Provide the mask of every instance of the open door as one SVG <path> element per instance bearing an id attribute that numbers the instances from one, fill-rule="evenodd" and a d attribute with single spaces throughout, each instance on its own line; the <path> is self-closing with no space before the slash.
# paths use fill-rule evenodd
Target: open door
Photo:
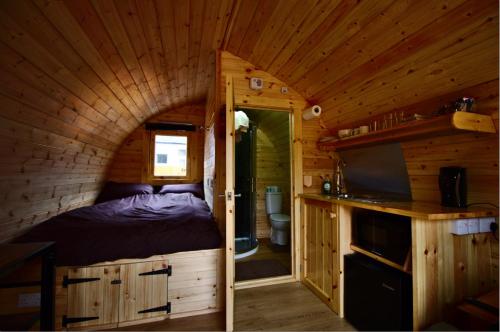
<path id="1" fill-rule="evenodd" d="M 235 278 L 234 274 L 235 266 L 234 260 L 235 240 L 235 199 L 234 195 L 235 181 L 234 155 L 235 149 L 234 111 L 233 83 L 232 76 L 228 75 L 226 77 L 226 187 L 225 191 L 226 207 L 226 331 L 233 331 L 234 309 L 234 282 Z"/>

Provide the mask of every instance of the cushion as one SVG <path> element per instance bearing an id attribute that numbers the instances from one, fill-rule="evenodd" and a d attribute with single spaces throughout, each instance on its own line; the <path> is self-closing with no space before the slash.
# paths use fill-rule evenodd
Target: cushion
<path id="1" fill-rule="evenodd" d="M 127 197 L 139 194 L 153 194 L 153 188 L 150 184 L 130 183 L 119 183 L 110 181 L 105 184 L 102 190 L 94 203 L 96 204 L 108 201 Z"/>
<path id="2" fill-rule="evenodd" d="M 202 183 L 198 183 L 178 184 L 171 184 L 163 185 L 160 189 L 158 193 L 160 194 L 171 193 L 191 193 L 197 197 L 203 199 L 204 199 L 204 191 Z"/>

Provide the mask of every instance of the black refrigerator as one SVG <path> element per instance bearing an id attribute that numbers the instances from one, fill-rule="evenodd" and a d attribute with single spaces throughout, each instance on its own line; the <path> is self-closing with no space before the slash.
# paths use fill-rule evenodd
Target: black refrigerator
<path id="1" fill-rule="evenodd" d="M 412 330 L 412 288 L 411 275 L 388 266 L 361 254 L 356 253 L 344 256 L 344 269 L 345 273 L 344 286 L 344 302 L 345 318 L 355 327 L 360 330 Z"/>

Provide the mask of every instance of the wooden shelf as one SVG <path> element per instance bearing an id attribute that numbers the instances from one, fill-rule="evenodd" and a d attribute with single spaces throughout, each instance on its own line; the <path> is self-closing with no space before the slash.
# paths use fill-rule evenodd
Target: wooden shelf
<path id="1" fill-rule="evenodd" d="M 380 256 L 374 254 L 351 243 L 350 248 L 354 251 L 360 253 L 376 260 L 382 263 L 397 269 L 401 271 L 406 273 L 411 274 L 411 268 L 409 267 L 409 263 L 411 260 L 411 255 L 407 255 L 406 263 L 402 265 L 389 260 Z"/>
<path id="2" fill-rule="evenodd" d="M 489 133 L 496 133 L 496 129 L 491 116 L 473 113 L 461 112 L 455 112 L 455 113 L 422 120 L 416 120 L 409 122 L 390 128 L 376 131 L 366 134 L 328 142 L 319 142 L 318 147 L 325 151 L 343 150 L 351 148 L 367 146 L 377 144 L 408 140 L 417 138 L 457 134 L 465 131 Z"/>

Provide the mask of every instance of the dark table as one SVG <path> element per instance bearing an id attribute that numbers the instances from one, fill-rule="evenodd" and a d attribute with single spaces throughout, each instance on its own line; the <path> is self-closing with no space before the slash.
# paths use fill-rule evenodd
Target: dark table
<path id="1" fill-rule="evenodd" d="M 21 287 L 40 286 L 41 297 L 40 306 L 40 331 L 54 330 L 54 281 L 55 277 L 54 254 L 54 242 L 40 242 L 38 243 L 30 243 L 6 244 L 0 245 L 0 288 L 14 288 Z M 38 268 L 36 264 L 41 261 L 41 266 L 37 280 L 26 280 L 22 275 L 23 272 L 29 270 L 29 264 L 33 265 Z M 11 321 L 15 320 L 16 315 L 12 315 Z M 6 328 L 0 325 L 0 331 Z"/>

